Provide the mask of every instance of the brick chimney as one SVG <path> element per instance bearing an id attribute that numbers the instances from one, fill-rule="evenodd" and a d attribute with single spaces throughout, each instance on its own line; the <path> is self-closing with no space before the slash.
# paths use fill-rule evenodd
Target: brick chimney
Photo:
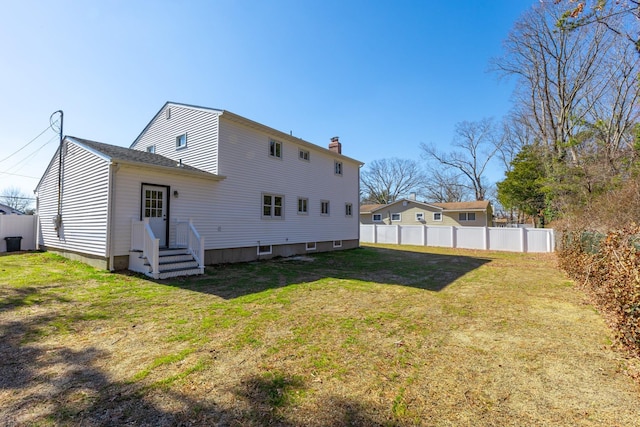
<path id="1" fill-rule="evenodd" d="M 339 141 L 339 137 L 336 136 L 331 138 L 331 141 L 328 147 L 330 151 L 337 152 L 335 153 L 341 154 L 341 144 Z"/>

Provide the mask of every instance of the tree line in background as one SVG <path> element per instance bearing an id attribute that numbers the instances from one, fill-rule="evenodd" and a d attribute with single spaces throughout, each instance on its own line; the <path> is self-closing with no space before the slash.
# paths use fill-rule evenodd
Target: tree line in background
<path id="1" fill-rule="evenodd" d="M 590 3 L 567 0 L 548 0 L 535 5 L 521 17 L 504 42 L 504 55 L 492 61 L 492 69 L 502 77 L 515 79 L 514 105 L 509 115 L 498 124 L 492 119 L 460 123 L 456 126 L 452 150 L 440 151 L 434 145 L 420 144 L 423 164 L 415 160 L 390 159 L 372 162 L 362 174 L 363 202 L 391 203 L 398 197 L 413 192 L 426 200 L 436 202 L 494 199 L 506 210 L 525 215 L 542 225 L 552 220 L 582 221 L 585 210 L 607 206 L 600 200 L 622 190 L 637 178 L 640 138 L 638 74 L 640 57 L 637 33 L 638 1 L 599 1 Z M 505 178 L 494 187 L 486 180 L 487 166 L 498 161 L 505 170 Z"/>

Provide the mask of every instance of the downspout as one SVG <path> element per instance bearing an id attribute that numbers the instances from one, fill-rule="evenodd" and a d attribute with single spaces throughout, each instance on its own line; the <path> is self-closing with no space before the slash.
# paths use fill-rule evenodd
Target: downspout
<path id="1" fill-rule="evenodd" d="M 114 271 L 114 259 L 112 247 L 112 225 L 115 209 L 115 174 L 119 168 L 118 164 L 111 163 L 109 166 L 108 188 L 107 207 L 106 241 L 106 257 L 108 261 L 107 269 L 110 271 Z"/>
<path id="2" fill-rule="evenodd" d="M 358 180 L 357 199 L 358 217 L 357 224 L 358 233 L 357 231 L 358 245 L 359 248 L 360 246 L 360 228 L 361 230 L 360 221 L 360 190 L 361 192 L 360 183 L 360 171 L 364 164 L 360 164 L 358 167 Z M 372 213 L 372 218 L 371 223 L 373 223 L 373 215 Z"/>

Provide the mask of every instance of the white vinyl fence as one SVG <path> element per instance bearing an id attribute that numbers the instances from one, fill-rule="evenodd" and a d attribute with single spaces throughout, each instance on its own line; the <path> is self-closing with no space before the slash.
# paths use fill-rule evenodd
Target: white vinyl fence
<path id="1" fill-rule="evenodd" d="M 364 243 L 376 243 L 406 245 L 433 246 L 455 248 L 491 250 L 519 252 L 553 252 L 555 248 L 555 235 L 553 229 L 521 228 L 471 227 L 410 225 L 396 225 L 360 224 L 360 241 Z"/>
<path id="2" fill-rule="evenodd" d="M 5 237 L 22 237 L 20 248 L 22 250 L 36 250 L 36 230 L 37 216 L 33 215 L 21 215 L 11 214 L 9 215 L 0 215 L 0 253 L 7 252 L 7 247 Z"/>

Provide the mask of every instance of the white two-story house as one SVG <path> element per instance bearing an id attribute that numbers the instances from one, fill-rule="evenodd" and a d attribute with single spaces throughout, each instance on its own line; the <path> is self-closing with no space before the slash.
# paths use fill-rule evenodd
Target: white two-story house
<path id="1" fill-rule="evenodd" d="M 159 278 L 202 272 L 204 265 L 292 255 L 357 247 L 359 243 L 358 199 L 360 162 L 342 154 L 341 145 L 337 137 L 332 138 L 327 149 L 242 117 L 228 111 L 169 102 L 163 106 L 129 148 L 110 145 L 73 137 L 64 138 L 62 151 L 55 154 L 37 187 L 39 223 L 39 243 L 42 248 L 75 257 L 110 270 L 127 268 Z"/>

